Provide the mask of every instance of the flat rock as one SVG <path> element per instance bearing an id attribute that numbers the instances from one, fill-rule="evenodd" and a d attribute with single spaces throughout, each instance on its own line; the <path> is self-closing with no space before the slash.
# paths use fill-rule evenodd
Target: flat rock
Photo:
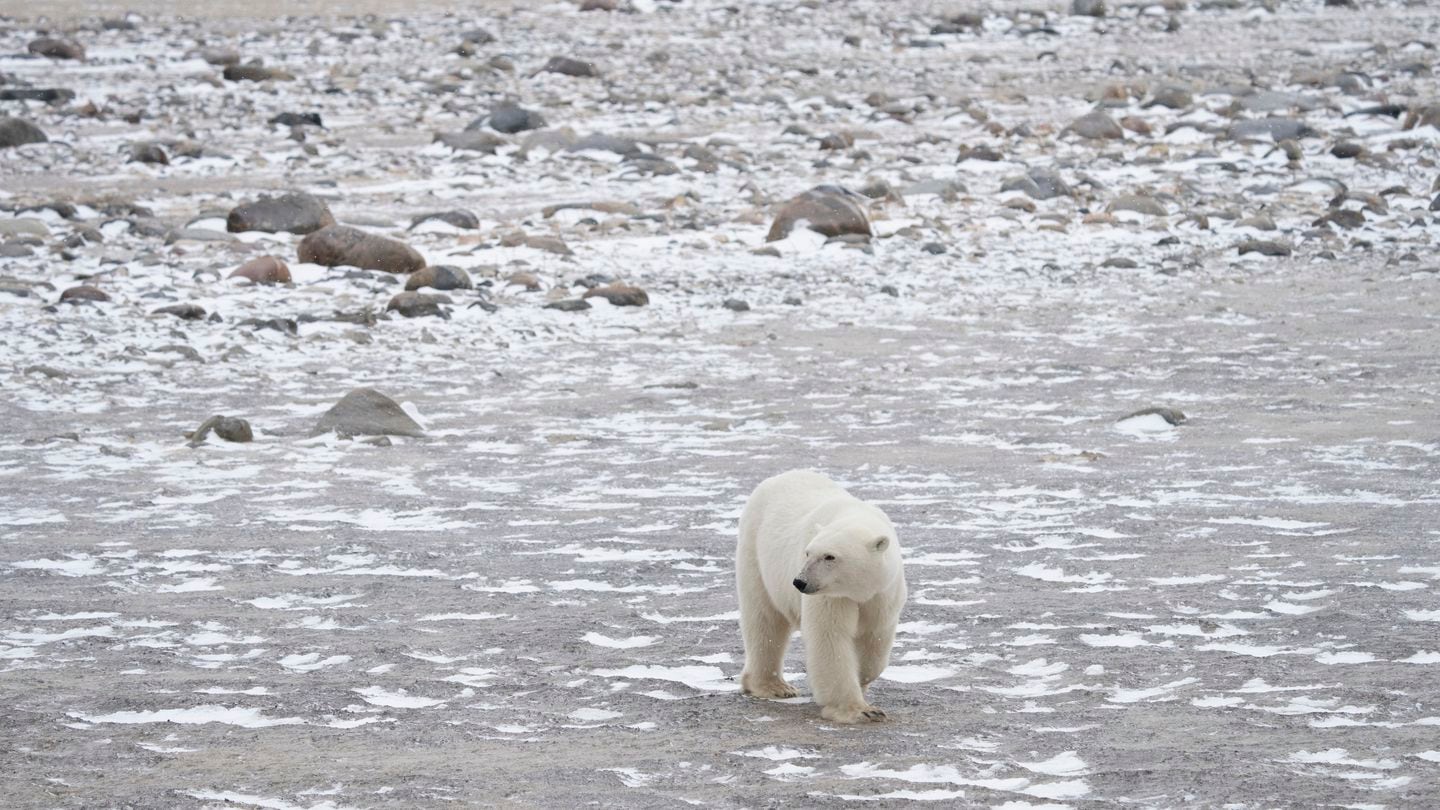
<path id="1" fill-rule="evenodd" d="M 48 142 L 48 138 L 42 130 L 30 121 L 24 119 L 12 117 L 0 117 L 0 148 L 10 148 L 27 144 Z"/>
<path id="2" fill-rule="evenodd" d="M 592 308 L 591 304 L 582 298 L 571 298 L 558 300 L 547 303 L 544 307 L 546 309 L 552 309 L 567 312 L 574 312 L 588 310 Z"/>
<path id="3" fill-rule="evenodd" d="M 292 279 L 288 266 L 283 260 L 274 256 L 262 256 L 249 260 L 230 273 L 229 278 L 242 278 L 247 279 L 257 284 L 286 284 L 291 283 Z"/>
<path id="4" fill-rule="evenodd" d="M 205 318 L 207 313 L 203 307 L 192 303 L 184 303 L 165 306 L 157 309 L 151 313 L 157 315 L 161 314 L 170 315 L 186 320 L 199 320 Z"/>
<path id="5" fill-rule="evenodd" d="M 322 119 L 319 113 L 315 112 L 300 113 L 292 112 L 283 112 L 269 119 L 267 123 L 273 126 L 296 127 L 312 126 L 323 129 Z"/>
<path id="6" fill-rule="evenodd" d="M 867 214 L 862 204 L 864 197 L 835 185 L 820 185 L 792 198 L 781 205 L 765 241 L 776 241 L 788 237 L 796 226 L 802 223 L 809 229 L 830 237 L 852 234 L 870 237 L 873 233 Z"/>
<path id="7" fill-rule="evenodd" d="M 371 388 L 357 388 L 348 393 L 319 419 L 311 432 L 312 436 L 332 432 L 345 437 L 369 435 L 389 435 L 413 437 L 424 437 L 424 430 L 393 399 Z"/>
<path id="8" fill-rule="evenodd" d="M 1158 406 L 1144 408 L 1125 415 L 1115 421 L 1120 422 L 1130 419 L 1154 415 L 1161 417 L 1165 422 L 1173 426 L 1177 426 L 1187 421 L 1186 415 L 1179 410 L 1171 407 Z"/>
<path id="9" fill-rule="evenodd" d="M 1072 195 L 1072 190 L 1056 170 L 1042 167 L 1036 167 L 1028 170 L 1025 175 L 1009 178 L 1002 183 L 1001 191 L 1019 191 L 1034 199 L 1043 200 Z"/>
<path id="10" fill-rule="evenodd" d="M 419 252 L 402 242 L 373 234 L 346 225 L 330 225 L 306 236 L 298 247 L 298 261 L 332 267 L 347 266 L 400 274 L 413 272 L 426 266 L 425 260 Z"/>
<path id="11" fill-rule="evenodd" d="M 1255 139 L 1268 137 L 1277 142 L 1284 140 L 1314 137 L 1319 134 L 1314 128 L 1299 120 L 1283 117 L 1267 117 L 1267 118 L 1243 120 L 1235 122 L 1226 131 L 1227 137 L 1233 140 Z"/>
<path id="12" fill-rule="evenodd" d="M 255 231 L 274 233 L 285 232 L 305 235 L 335 224 L 335 220 L 326 203 L 315 196 L 302 192 L 292 192 L 277 196 L 263 196 L 256 201 L 236 206 L 227 217 L 227 230 L 232 233 Z"/>
<path id="13" fill-rule="evenodd" d="M 228 81 L 248 81 L 252 82 L 277 81 L 287 81 L 294 80 L 294 75 L 277 68 L 271 68 L 255 64 L 237 65 L 226 65 L 222 74 L 224 79 Z"/>
<path id="14" fill-rule="evenodd" d="M 468 273 L 462 268 L 446 265 L 431 265 L 414 272 L 407 278 L 405 289 L 411 291 L 427 287 L 438 290 L 472 289 L 474 285 Z"/>
<path id="15" fill-rule="evenodd" d="M 614 306 L 646 306 L 649 302 L 648 294 L 641 288 L 621 283 L 617 283 L 593 288 L 583 294 L 582 298 L 602 297 Z"/>
<path id="16" fill-rule="evenodd" d="M 76 96 L 75 91 L 65 88 L 6 88 L 0 89 L 0 101 L 37 101 L 49 104 L 61 104 L 73 100 Z"/>
<path id="17" fill-rule="evenodd" d="M 629 138 L 598 133 L 592 133 L 576 140 L 564 149 L 568 152 L 578 152 L 590 150 L 601 151 L 606 151 L 625 156 L 634 156 L 642 154 L 644 150 L 640 146 L 638 142 Z"/>

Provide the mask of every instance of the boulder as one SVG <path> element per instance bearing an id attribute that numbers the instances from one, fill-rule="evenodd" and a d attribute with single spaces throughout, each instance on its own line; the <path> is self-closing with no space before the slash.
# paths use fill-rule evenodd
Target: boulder
<path id="1" fill-rule="evenodd" d="M 284 261 L 274 256 L 262 256 L 250 260 L 244 263 L 230 274 L 229 278 L 242 278 L 247 279 L 257 284 L 286 284 L 291 283 L 292 279 L 288 266 Z"/>
<path id="2" fill-rule="evenodd" d="M 306 236 L 298 247 L 298 261 L 326 266 L 347 266 L 398 274 L 411 273 L 426 266 L 425 260 L 418 251 L 399 241 L 376 235 L 346 225 L 330 225 Z"/>
<path id="3" fill-rule="evenodd" d="M 254 231 L 274 233 L 285 232 L 305 235 L 335 224 L 335 219 L 325 203 L 314 195 L 298 192 L 291 192 L 276 197 L 264 196 L 253 202 L 243 204 L 233 209 L 227 217 L 227 230 L 232 233 Z"/>
<path id="4" fill-rule="evenodd" d="M 865 198 L 840 187 L 832 185 L 820 185 L 792 198 L 780 206 L 765 241 L 776 241 L 788 237 L 796 225 L 803 222 L 809 229 L 830 237 L 852 234 L 869 237 L 874 235 L 862 202 Z"/>
<path id="5" fill-rule="evenodd" d="M 357 388 L 348 393 L 319 419 L 311 432 L 312 436 L 334 431 L 341 436 L 386 435 L 424 437 L 423 429 L 391 398 L 373 389 L 367 388 Z"/>
<path id="6" fill-rule="evenodd" d="M 43 143 L 48 141 L 47 135 L 34 124 L 27 120 L 13 117 L 0 117 L 0 148 L 10 148 L 35 143 Z"/>

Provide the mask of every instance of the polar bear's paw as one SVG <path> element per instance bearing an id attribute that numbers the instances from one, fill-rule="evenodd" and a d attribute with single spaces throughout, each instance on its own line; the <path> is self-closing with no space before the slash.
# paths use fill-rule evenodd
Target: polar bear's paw
<path id="1" fill-rule="evenodd" d="M 854 724 L 864 722 L 878 722 L 886 720 L 887 716 L 883 710 L 867 704 L 860 704 L 853 706 L 827 706 L 822 709 L 822 718 L 829 721 L 844 724 Z"/>
<path id="2" fill-rule="evenodd" d="M 765 679 L 756 677 L 742 676 L 742 693 L 760 698 L 773 699 L 784 699 L 796 697 L 798 694 L 797 690 L 780 677 Z"/>

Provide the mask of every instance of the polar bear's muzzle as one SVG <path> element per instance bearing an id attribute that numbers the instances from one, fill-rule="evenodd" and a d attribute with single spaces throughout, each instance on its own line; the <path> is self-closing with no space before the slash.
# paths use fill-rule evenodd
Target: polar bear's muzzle
<path id="1" fill-rule="evenodd" d="M 814 591 L 810 589 L 810 585 L 804 578 L 797 577 L 792 582 L 795 588 L 802 593 L 811 593 Z"/>

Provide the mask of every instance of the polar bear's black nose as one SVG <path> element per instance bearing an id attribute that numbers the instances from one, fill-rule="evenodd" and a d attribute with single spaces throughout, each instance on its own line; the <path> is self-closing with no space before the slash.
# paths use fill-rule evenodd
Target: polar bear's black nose
<path id="1" fill-rule="evenodd" d="M 807 582 L 804 580 L 799 578 L 795 578 L 792 583 L 799 591 L 804 592 L 807 586 Z"/>

